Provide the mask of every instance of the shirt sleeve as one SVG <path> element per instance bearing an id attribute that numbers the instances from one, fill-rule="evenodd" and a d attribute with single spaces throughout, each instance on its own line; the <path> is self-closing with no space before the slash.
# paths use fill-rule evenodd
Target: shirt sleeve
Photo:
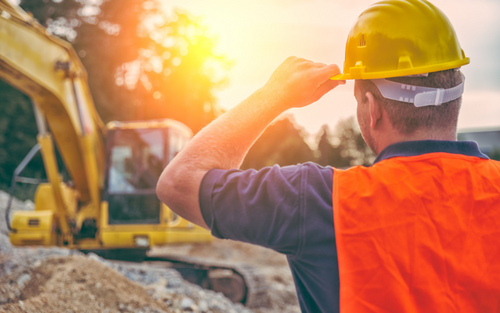
<path id="1" fill-rule="evenodd" d="M 222 170 L 214 169 L 209 171 L 202 180 L 199 196 L 200 206 L 204 219 L 215 237 L 242 241 L 267 247 L 288 255 L 295 255 L 302 242 L 300 234 L 303 233 L 305 209 L 304 208 L 307 194 L 311 194 L 310 190 L 323 189 L 328 189 L 331 184 L 321 177 L 313 179 L 315 183 L 311 184 L 311 177 L 307 177 L 311 167 L 314 167 L 313 173 L 319 173 L 317 164 L 307 163 L 302 165 L 282 167 L 277 166 L 269 167 L 259 170 Z"/>

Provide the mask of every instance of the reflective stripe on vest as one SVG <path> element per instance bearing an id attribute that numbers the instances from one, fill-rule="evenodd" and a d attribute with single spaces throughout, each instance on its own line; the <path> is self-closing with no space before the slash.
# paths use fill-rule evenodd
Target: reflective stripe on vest
<path id="1" fill-rule="evenodd" d="M 431 153 L 418 156 L 393 158 L 382 161 L 370 167 L 355 167 L 345 171 L 334 169 L 333 194 L 333 209 L 340 278 L 340 312 L 500 312 L 500 162 L 462 155 L 443 153 Z"/>

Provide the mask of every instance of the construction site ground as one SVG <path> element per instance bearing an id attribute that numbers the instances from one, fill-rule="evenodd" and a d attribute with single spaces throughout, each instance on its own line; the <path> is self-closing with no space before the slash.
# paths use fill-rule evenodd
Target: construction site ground
<path id="1" fill-rule="evenodd" d="M 61 248 L 15 248 L 10 245 L 5 224 L 0 222 L 0 312 L 178 312 L 254 312 L 259 313 L 282 312 L 300 312 L 291 274 L 286 261 L 286 257 L 271 250 L 243 243 L 216 239 L 210 244 L 184 244 L 155 248 L 151 251 L 151 255 L 164 255 L 186 256 L 208 260 L 250 264 L 256 268 L 257 272 L 265 277 L 271 306 L 264 308 L 247 308 L 231 302 L 221 294 L 200 287 L 184 281 L 174 269 L 159 270 L 145 266 L 140 269 L 123 263 L 105 260 L 93 254 L 85 255 L 80 252 Z M 32 203 L 14 200 L 14 209 L 33 209 Z M 7 196 L 4 192 L 0 192 L 0 213 L 3 217 Z"/>

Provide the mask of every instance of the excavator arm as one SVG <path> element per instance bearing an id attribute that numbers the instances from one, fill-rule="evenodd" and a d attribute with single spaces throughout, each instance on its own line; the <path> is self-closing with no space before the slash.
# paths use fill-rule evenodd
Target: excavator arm
<path id="1" fill-rule="evenodd" d="M 51 35 L 28 14 L 5 0 L 0 0 L 0 78 L 27 95 L 35 103 L 38 124 L 46 121 L 79 196 L 79 202 L 93 201 L 98 207 L 99 199 L 99 189 L 102 185 L 102 174 L 104 157 L 102 140 L 99 131 L 105 134 L 105 127 L 95 109 L 87 83 L 87 75 L 84 68 L 71 45 L 63 40 Z M 48 154 L 52 154 L 49 145 L 43 143 L 49 137 L 48 133 L 43 133 L 44 127 L 39 127 L 39 138 L 42 142 L 42 153 L 47 168 Z M 52 179 L 51 183 L 60 184 Z M 56 190 L 59 186 L 53 186 Z"/>
<path id="2" fill-rule="evenodd" d="M 39 132 L 38 139 L 47 175 L 52 202 L 51 206 L 64 244 L 72 244 L 76 224 L 74 220 L 75 214 L 80 208 L 86 206 L 89 212 L 86 216 L 93 216 L 96 221 L 99 219 L 100 191 L 103 185 L 104 157 L 104 148 L 102 135 L 106 133 L 106 128 L 97 113 L 87 83 L 87 75 L 85 70 L 71 45 L 63 40 L 51 35 L 31 16 L 18 7 L 11 4 L 5 0 L 0 0 L 0 78 L 24 93 L 32 100 Z M 56 161 L 53 138 L 73 184 L 72 189 L 62 183 Z"/>

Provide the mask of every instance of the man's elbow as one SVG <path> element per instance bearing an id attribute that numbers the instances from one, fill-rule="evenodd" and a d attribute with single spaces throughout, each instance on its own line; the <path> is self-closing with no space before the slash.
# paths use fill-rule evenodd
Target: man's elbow
<path id="1" fill-rule="evenodd" d="M 156 186 L 156 193 L 159 200 L 168 206 L 170 206 L 169 199 L 171 199 L 175 196 L 173 194 L 175 190 L 173 181 L 173 177 L 170 176 L 165 170 L 160 177 Z"/>
<path id="2" fill-rule="evenodd" d="M 160 177 L 157 184 L 156 189 L 157 196 L 161 202 L 165 204 L 174 212 L 183 218 L 191 222 L 206 228 L 208 228 L 203 219 L 203 217 L 199 207 L 198 198 L 198 188 L 204 173 L 202 172 L 189 172 L 189 174 L 184 174 L 189 171 L 172 168 L 167 167 Z"/>

